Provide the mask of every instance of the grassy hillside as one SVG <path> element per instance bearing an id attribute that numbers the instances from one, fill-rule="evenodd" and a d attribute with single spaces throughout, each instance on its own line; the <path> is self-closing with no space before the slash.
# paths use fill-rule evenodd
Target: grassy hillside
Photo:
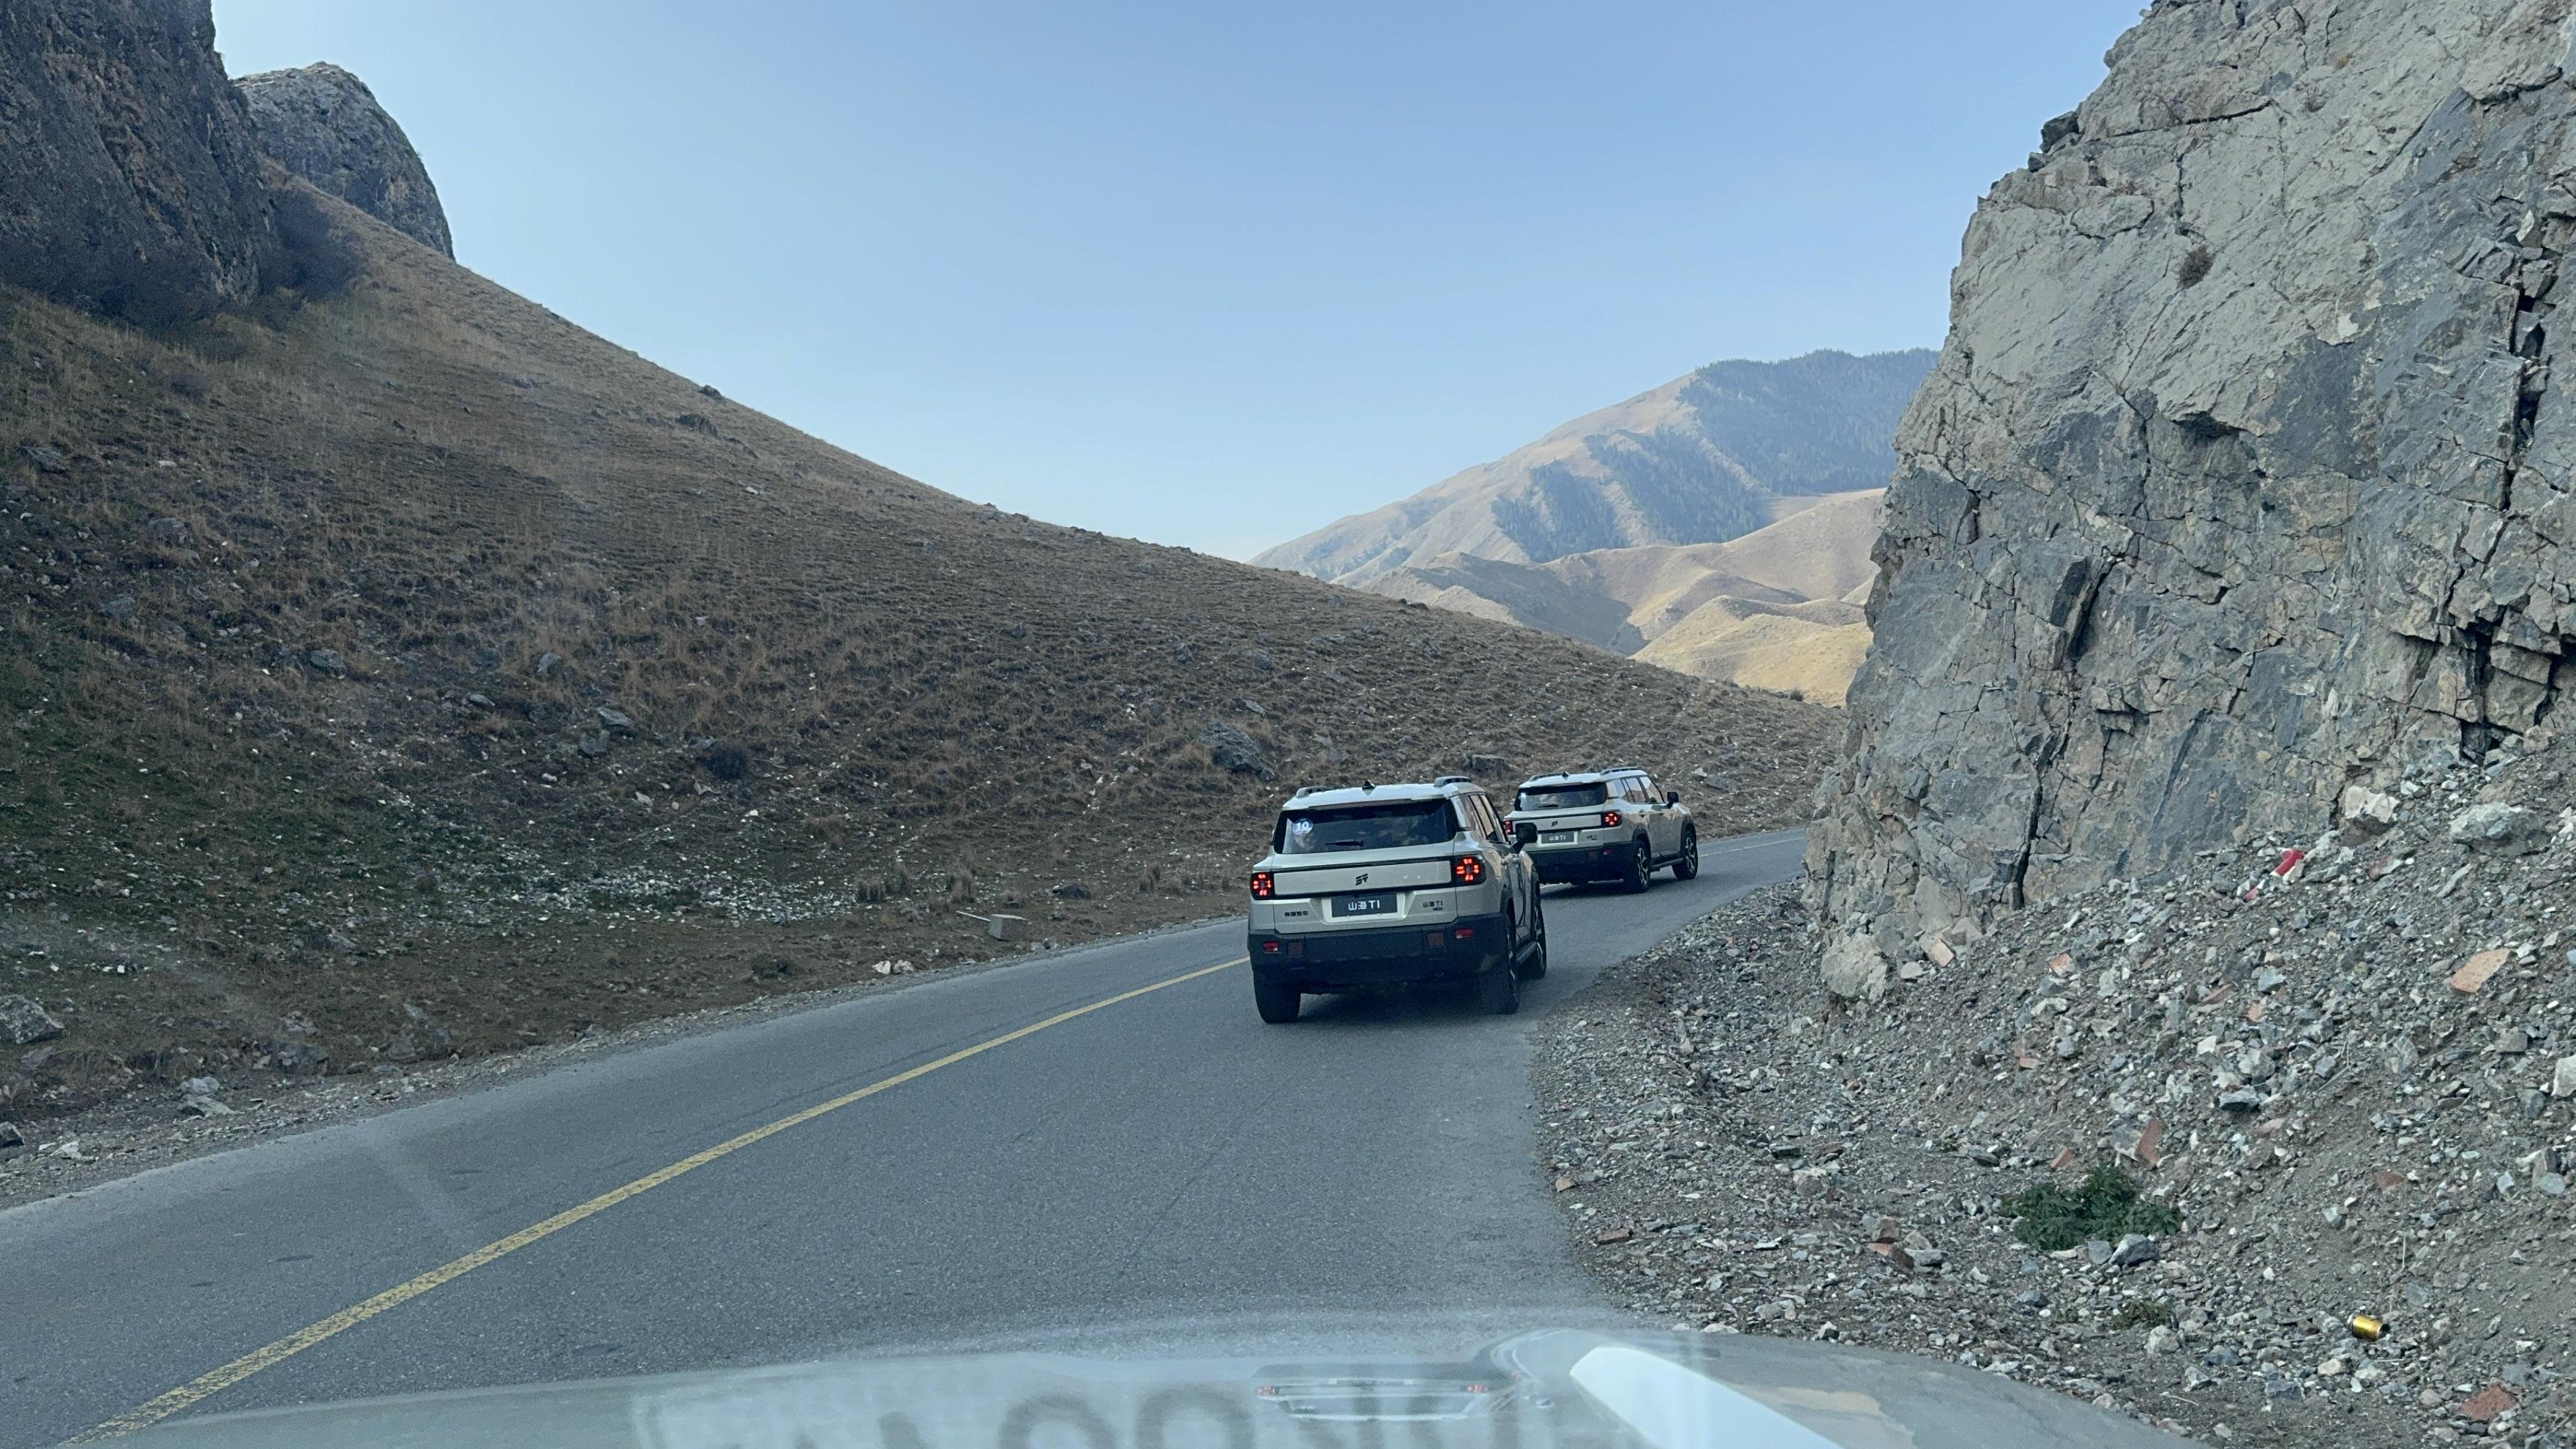
<path id="1" fill-rule="evenodd" d="M 0 1061 L 0 1113 L 47 1112 L 200 1072 L 345 1070 L 565 1036 L 639 1017 L 866 975 L 888 957 L 934 967 L 998 949 L 963 912 L 1011 911 L 1060 941 L 1230 910 L 1270 808 L 1298 782 L 1472 769 L 1490 782 L 1619 757 L 1679 782 L 1712 834 L 1796 820 L 1828 747 L 1829 715 L 1495 624 L 966 504 L 799 434 L 585 333 L 334 202 L 320 201 L 348 254 L 343 273 L 175 335 L 147 335 L 0 290 L 0 717 L 0 992 L 33 995 L 67 1025 L 62 1039 Z"/>

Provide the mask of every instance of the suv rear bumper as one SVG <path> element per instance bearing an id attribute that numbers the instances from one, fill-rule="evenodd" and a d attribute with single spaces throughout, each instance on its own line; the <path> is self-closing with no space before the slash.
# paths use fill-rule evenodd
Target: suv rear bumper
<path id="1" fill-rule="evenodd" d="M 1525 851 L 1542 883 L 1570 883 L 1617 879 L 1626 875 L 1636 846 L 1633 840 L 1597 846 L 1528 847 Z"/>
<path id="2" fill-rule="evenodd" d="M 1419 982 L 1470 979 L 1509 960 L 1506 917 L 1499 913 L 1456 918 L 1442 923 L 1298 933 L 1248 932 L 1247 952 L 1255 974 L 1265 981 L 1293 985 L 1305 991 L 1330 991 Z"/>

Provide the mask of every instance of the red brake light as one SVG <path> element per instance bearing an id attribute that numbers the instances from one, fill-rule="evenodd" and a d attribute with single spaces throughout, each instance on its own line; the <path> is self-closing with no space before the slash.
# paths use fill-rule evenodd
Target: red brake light
<path id="1" fill-rule="evenodd" d="M 1613 828 L 1619 826 L 1624 818 L 1618 810 L 1604 811 L 1601 817 L 1601 825 L 1606 828 Z"/>
<path id="2" fill-rule="evenodd" d="M 1267 871 L 1256 871 L 1250 877 L 1249 887 L 1252 898 L 1265 900 L 1275 898 L 1275 883 L 1272 873 Z"/>
<path id="3" fill-rule="evenodd" d="M 1453 881 L 1460 884 L 1474 885 L 1482 882 L 1486 875 L 1486 867 L 1481 857 L 1474 855 L 1464 855 L 1454 858 L 1452 867 Z"/>

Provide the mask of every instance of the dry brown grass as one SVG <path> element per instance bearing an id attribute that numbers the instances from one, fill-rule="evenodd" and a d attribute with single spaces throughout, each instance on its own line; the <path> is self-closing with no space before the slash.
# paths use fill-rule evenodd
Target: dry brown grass
<path id="1" fill-rule="evenodd" d="M 1869 647 L 1871 635 L 1867 624 L 1822 622 L 1763 607 L 1729 608 L 1739 601 L 1713 601 L 1637 652 L 1638 659 L 1703 677 L 1728 680 L 1748 687 L 1788 693 L 1819 704 L 1840 707 Z"/>
<path id="2" fill-rule="evenodd" d="M 937 965 L 989 949 L 957 908 L 1018 907 L 1058 940 L 1227 910 L 1274 802 L 1300 781 L 1429 774 L 1490 753 L 1519 773 L 1621 757 L 1690 784 L 1710 833 L 1798 819 L 1833 730 L 1825 713 L 1442 612 L 965 504 L 717 399 L 343 210 L 369 270 L 331 300 L 281 298 L 168 338 L 143 335 L 0 292 L 0 723 L 0 989 L 35 993 L 74 1028 L 56 1061 L 93 1051 L 132 1075 L 288 1061 L 318 1042 L 336 1069 L 561 1036 L 587 1026 L 840 979 L 889 954 Z M 116 1089 L 117 1071 L 0 1067 L 0 1111 L 53 1110 Z M 1214 720 L 1247 729 L 1271 758 L 1267 778 L 1224 771 L 1196 741 Z M 67 471 L 41 472 L 21 448 L 57 449 Z M 345 676 L 307 662 L 334 650 Z"/>

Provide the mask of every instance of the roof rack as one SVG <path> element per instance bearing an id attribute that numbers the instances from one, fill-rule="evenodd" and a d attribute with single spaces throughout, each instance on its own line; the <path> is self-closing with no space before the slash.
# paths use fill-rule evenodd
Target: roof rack
<path id="1" fill-rule="evenodd" d="M 1453 784 L 1474 784 L 1473 778 L 1465 775 L 1451 774 L 1436 777 L 1432 783 L 1436 786 L 1443 786 Z"/>
<path id="2" fill-rule="evenodd" d="M 1315 787 L 1308 785 L 1300 785 L 1294 792 L 1292 798 L 1301 798 L 1314 792 Z"/>

